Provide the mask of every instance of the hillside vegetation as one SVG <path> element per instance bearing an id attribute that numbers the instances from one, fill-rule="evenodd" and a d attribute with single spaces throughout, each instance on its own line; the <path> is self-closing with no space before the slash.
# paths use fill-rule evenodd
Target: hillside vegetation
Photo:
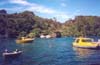
<path id="1" fill-rule="evenodd" d="M 8 13 L 4 10 L 1 10 L 0 13 L 0 36 L 10 37 L 25 36 L 30 33 L 32 33 L 33 37 L 34 36 L 42 32 L 47 34 L 48 33 L 49 34 L 56 31 L 60 29 L 61 23 L 57 22 L 56 21 L 52 19 L 48 19 L 37 16 L 32 12 L 28 11 L 25 11 L 21 13 L 7 14 Z"/>
<path id="2" fill-rule="evenodd" d="M 100 36 L 100 17 L 98 16 L 76 16 L 74 20 L 70 20 L 65 22 L 64 25 L 63 29 L 65 29 L 64 34 L 72 36 L 81 36 L 79 35 L 88 36 Z"/>
<path id="3" fill-rule="evenodd" d="M 8 14 L 6 11 L 7 10 L 0 10 L 0 37 L 12 37 L 25 36 L 29 35 L 32 36 L 36 36 L 41 33 L 50 34 L 51 34 L 58 31 L 61 32 L 62 35 L 65 36 L 78 36 L 82 35 L 87 36 L 100 36 L 100 17 L 98 16 L 76 16 L 75 19 L 71 20 L 69 20 L 64 23 L 63 24 L 58 22 L 54 19 L 49 19 L 40 17 L 36 15 L 32 12 L 28 11 L 25 11 L 21 13 Z"/>

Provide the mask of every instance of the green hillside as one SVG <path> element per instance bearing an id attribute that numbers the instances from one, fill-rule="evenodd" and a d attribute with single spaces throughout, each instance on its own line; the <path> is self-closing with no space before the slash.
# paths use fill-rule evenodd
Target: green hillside
<path id="1" fill-rule="evenodd" d="M 9 14 L 5 11 L 7 10 L 0 10 L 0 37 L 11 37 L 26 36 L 31 33 L 30 37 L 31 36 L 34 36 L 32 37 L 36 36 L 41 33 L 47 34 L 51 34 L 58 31 L 61 32 L 62 35 L 65 36 L 78 36 L 82 35 L 87 36 L 100 36 L 100 17 L 98 16 L 76 16 L 75 19 L 66 21 L 65 23 L 60 23 L 58 22 L 54 19 L 49 19 L 40 17 L 36 15 L 32 12 L 28 11 L 25 11 L 21 13 L 17 13 Z"/>
<path id="2" fill-rule="evenodd" d="M 21 13 L 7 14 L 8 13 L 4 10 L 1 10 L 0 13 L 0 36 L 1 36 L 5 37 L 3 36 L 11 37 L 26 36 L 28 34 L 32 32 L 34 37 L 36 34 L 42 33 L 40 32 L 48 33 L 48 34 L 56 31 L 60 29 L 61 23 L 57 22 L 56 21 L 52 19 L 48 19 L 37 16 L 32 12 L 28 11 L 25 11 Z"/>

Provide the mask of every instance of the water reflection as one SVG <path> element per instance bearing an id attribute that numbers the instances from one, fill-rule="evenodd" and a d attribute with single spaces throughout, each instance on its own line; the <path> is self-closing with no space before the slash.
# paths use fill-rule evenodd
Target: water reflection
<path id="1" fill-rule="evenodd" d="M 75 52 L 77 57 L 82 58 L 86 58 L 91 56 L 94 52 L 94 50 L 88 49 L 79 48 L 73 47 L 73 49 Z"/>

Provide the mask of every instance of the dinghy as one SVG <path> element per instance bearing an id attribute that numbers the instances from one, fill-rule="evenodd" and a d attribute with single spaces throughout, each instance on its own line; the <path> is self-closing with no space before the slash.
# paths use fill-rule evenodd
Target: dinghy
<path id="1" fill-rule="evenodd" d="M 15 58 L 21 55 L 19 54 L 22 54 L 22 51 L 18 51 L 16 48 L 16 51 L 11 52 L 7 52 L 7 50 L 2 54 L 4 58 Z"/>

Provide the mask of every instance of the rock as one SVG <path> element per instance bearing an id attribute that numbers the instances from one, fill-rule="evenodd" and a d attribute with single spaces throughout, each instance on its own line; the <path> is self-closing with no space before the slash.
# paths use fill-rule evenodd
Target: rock
<path id="1" fill-rule="evenodd" d="M 56 38 L 61 38 L 62 36 L 60 32 L 55 32 L 56 34 Z"/>

